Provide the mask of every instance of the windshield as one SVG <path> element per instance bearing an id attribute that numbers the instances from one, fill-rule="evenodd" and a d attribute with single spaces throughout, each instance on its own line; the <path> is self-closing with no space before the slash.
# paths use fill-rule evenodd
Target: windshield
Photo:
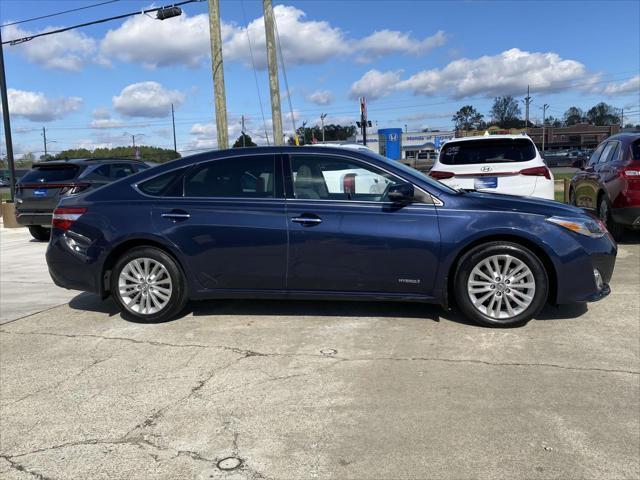
<path id="1" fill-rule="evenodd" d="M 75 178 L 78 170 L 78 167 L 74 165 L 53 165 L 49 166 L 45 166 L 35 167 L 24 175 L 20 181 L 22 183 L 45 183 L 67 181 Z"/>
<path id="2" fill-rule="evenodd" d="M 362 151 L 361 153 L 372 157 L 385 163 L 390 164 L 394 167 L 408 174 L 418 178 L 428 184 L 450 193 L 458 193 L 458 191 L 426 175 L 422 172 L 404 164 L 399 161 L 395 161 L 371 151 L 367 152 Z"/>
<path id="3" fill-rule="evenodd" d="M 440 163 L 447 165 L 460 165 L 511 162 L 522 162 L 534 159 L 536 155 L 535 146 L 529 139 L 523 138 L 517 139 L 483 139 L 455 142 L 451 142 L 444 145 L 440 154 Z"/>

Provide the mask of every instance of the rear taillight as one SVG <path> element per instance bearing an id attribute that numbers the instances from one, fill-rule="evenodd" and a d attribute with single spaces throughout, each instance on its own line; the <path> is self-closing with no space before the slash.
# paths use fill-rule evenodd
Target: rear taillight
<path id="1" fill-rule="evenodd" d="M 52 227 L 65 231 L 69 229 L 81 216 L 83 214 L 88 210 L 86 208 L 68 207 L 59 207 L 54 210 L 52 221 Z"/>
<path id="2" fill-rule="evenodd" d="M 543 176 L 547 179 L 551 179 L 550 171 L 547 167 L 543 166 L 538 166 L 540 167 L 535 167 L 524 169 L 519 172 L 520 175 L 531 176 Z"/>
<path id="3" fill-rule="evenodd" d="M 435 171 L 433 170 L 429 172 L 429 176 L 438 180 L 451 178 L 455 176 L 456 175 L 452 172 L 442 171 Z"/>
<path id="4" fill-rule="evenodd" d="M 622 176 L 627 177 L 640 179 L 640 170 L 636 168 L 632 169 L 628 169 L 626 168 L 621 171 Z"/>
<path id="5" fill-rule="evenodd" d="M 89 187 L 89 183 L 77 183 L 75 184 L 71 184 L 64 186 L 60 189 L 60 194 L 66 194 L 70 195 L 77 194 L 81 192 Z"/>

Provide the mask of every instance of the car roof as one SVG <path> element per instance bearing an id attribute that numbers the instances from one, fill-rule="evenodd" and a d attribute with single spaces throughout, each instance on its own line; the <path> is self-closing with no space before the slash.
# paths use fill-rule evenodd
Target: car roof
<path id="1" fill-rule="evenodd" d="M 617 134 L 616 134 L 605 139 L 603 142 L 610 140 L 620 140 L 624 142 L 632 142 L 638 139 L 640 139 L 640 132 L 622 132 Z"/>
<path id="2" fill-rule="evenodd" d="M 528 135 L 516 134 L 497 134 L 495 135 L 482 135 L 462 137 L 458 137 L 447 141 L 446 143 L 459 142 L 475 140 L 486 140 L 488 141 L 502 139 L 526 139 L 531 140 Z"/>

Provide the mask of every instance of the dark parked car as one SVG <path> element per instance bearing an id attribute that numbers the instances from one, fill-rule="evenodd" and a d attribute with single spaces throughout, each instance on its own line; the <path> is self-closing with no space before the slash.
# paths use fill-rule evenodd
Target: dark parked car
<path id="1" fill-rule="evenodd" d="M 551 201 L 452 189 L 404 165 L 370 152 L 337 148 L 261 147 L 205 153 L 177 160 L 88 193 L 63 199 L 54 214 L 52 235 L 46 255 L 50 273 L 57 285 L 113 297 L 125 315 L 144 321 L 164 321 L 179 314 L 189 299 L 242 298 L 393 300 L 456 304 L 466 316 L 484 325 L 513 326 L 530 320 L 547 302 L 558 303 L 595 301 L 607 295 L 617 249 L 602 223 L 577 208 Z"/>
<path id="2" fill-rule="evenodd" d="M 592 211 L 603 221 L 616 240 L 620 240 L 626 228 L 640 229 L 640 133 L 621 133 L 613 136 L 602 142 L 592 154 L 584 168 L 573 176 L 570 187 L 570 200 L 572 204 Z"/>
<path id="3" fill-rule="evenodd" d="M 76 195 L 102 186 L 130 175 L 149 168 L 145 163 L 139 161 L 124 159 L 74 159 L 72 160 L 50 161 L 35 164 L 19 181 L 16 186 L 16 216 L 18 223 L 28 227 L 32 236 L 38 240 L 45 241 L 49 239 L 53 212 L 60 199 Z"/>

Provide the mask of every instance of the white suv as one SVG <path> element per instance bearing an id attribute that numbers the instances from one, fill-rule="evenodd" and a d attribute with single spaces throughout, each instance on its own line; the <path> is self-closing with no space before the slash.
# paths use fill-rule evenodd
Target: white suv
<path id="1" fill-rule="evenodd" d="M 429 175 L 451 187 L 455 188 L 542 198 L 554 200 L 554 179 L 552 173 L 545 164 L 534 143 L 527 135 L 486 135 L 452 139 L 443 145 L 440 154 Z"/>

